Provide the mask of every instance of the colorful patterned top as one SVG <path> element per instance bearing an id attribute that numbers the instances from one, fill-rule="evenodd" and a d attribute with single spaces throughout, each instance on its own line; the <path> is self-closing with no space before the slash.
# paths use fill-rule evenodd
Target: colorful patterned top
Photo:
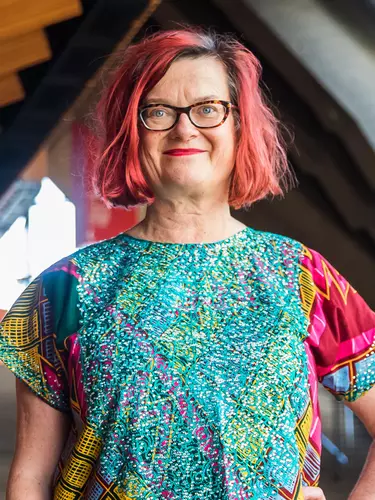
<path id="1" fill-rule="evenodd" d="M 135 239 L 125 234 L 80 250 L 47 270 L 30 285 L 13 306 L 1 326 L 0 359 L 39 396 L 56 409 L 73 414 L 72 432 L 55 474 L 54 500 L 80 499 L 173 500 L 302 499 L 302 485 L 318 485 L 321 448 L 317 380 L 338 397 L 353 401 L 375 384 L 375 315 L 361 298 L 322 256 L 297 242 L 281 236 L 246 229 L 222 241 L 208 244 L 168 244 Z"/>

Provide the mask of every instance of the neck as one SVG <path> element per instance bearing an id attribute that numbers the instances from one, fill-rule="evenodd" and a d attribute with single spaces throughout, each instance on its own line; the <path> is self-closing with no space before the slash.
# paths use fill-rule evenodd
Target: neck
<path id="1" fill-rule="evenodd" d="M 130 230 L 129 234 L 139 238 L 155 241 L 178 243 L 189 243 L 212 242 L 221 240 L 231 236 L 245 227 L 244 225 L 232 217 L 230 213 L 230 206 L 226 203 L 211 203 L 207 201 L 199 203 L 190 201 L 162 200 L 156 200 L 147 210 L 146 218 L 139 224 Z"/>

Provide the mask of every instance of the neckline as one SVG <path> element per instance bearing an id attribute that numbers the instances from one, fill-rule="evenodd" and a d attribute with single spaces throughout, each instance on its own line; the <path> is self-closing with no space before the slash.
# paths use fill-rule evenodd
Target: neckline
<path id="1" fill-rule="evenodd" d="M 173 242 L 165 242 L 145 239 L 132 236 L 126 233 L 121 233 L 121 236 L 126 239 L 142 244 L 147 245 L 167 246 L 184 247 L 208 247 L 222 245 L 238 239 L 250 231 L 250 227 L 245 227 L 232 235 L 223 239 L 212 242 L 197 242 L 193 243 Z"/>

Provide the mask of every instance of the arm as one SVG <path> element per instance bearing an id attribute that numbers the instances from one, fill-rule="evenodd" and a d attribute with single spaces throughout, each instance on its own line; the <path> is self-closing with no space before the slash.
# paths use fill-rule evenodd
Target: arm
<path id="1" fill-rule="evenodd" d="M 325 496 L 322 490 L 318 487 L 303 487 L 302 489 L 304 497 L 304 500 L 326 500 Z"/>
<path id="2" fill-rule="evenodd" d="M 53 408 L 39 398 L 22 382 L 17 380 L 16 384 L 17 404 L 17 436 L 16 449 L 8 481 L 7 500 L 49 500 L 53 497 L 51 489 L 53 475 L 69 432 L 70 424 L 70 416 Z"/>
<path id="3" fill-rule="evenodd" d="M 350 500 L 375 500 L 375 441 L 373 441 L 365 464 L 359 479 L 353 491 L 349 497 Z M 371 437 L 375 440 L 375 386 L 373 388 L 354 402 L 350 403 L 346 403 L 364 424 Z"/>
<path id="4" fill-rule="evenodd" d="M 347 404 L 362 421 L 373 438 L 375 437 L 375 418 L 371 417 L 375 412 L 375 350 L 375 314 L 360 295 L 355 291 L 344 277 L 323 257 L 316 251 L 305 248 L 301 264 L 304 279 L 301 283 L 301 297 L 310 321 L 307 341 L 314 358 L 318 379 L 324 387 L 340 399 L 347 399 Z M 375 473 L 375 453 L 373 445 L 367 463 L 359 481 L 349 500 L 375 500 L 375 479 L 370 479 Z"/>

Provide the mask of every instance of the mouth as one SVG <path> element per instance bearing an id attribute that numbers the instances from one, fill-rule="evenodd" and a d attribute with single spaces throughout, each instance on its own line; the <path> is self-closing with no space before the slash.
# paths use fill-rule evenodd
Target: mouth
<path id="1" fill-rule="evenodd" d="M 193 155 L 202 153 L 206 152 L 204 150 L 196 149 L 172 149 L 164 152 L 164 154 L 171 156 L 182 156 Z"/>

